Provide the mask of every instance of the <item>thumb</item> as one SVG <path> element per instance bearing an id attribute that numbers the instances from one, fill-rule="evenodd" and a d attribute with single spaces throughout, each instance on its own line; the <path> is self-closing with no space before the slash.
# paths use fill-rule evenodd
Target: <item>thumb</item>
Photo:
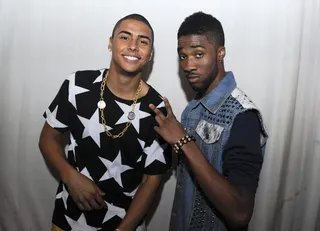
<path id="1" fill-rule="evenodd" d="M 160 134 L 160 127 L 158 126 L 154 126 L 154 130 L 159 134 Z"/>
<path id="2" fill-rule="evenodd" d="M 100 195 L 103 196 L 106 194 L 97 186 L 97 189 Z"/>

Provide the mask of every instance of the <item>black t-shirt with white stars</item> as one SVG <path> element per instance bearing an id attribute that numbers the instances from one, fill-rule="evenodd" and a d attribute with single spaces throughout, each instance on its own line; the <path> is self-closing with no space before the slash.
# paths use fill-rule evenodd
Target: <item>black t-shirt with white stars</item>
<path id="1" fill-rule="evenodd" d="M 151 110 L 148 105 L 151 103 L 165 113 L 165 106 L 162 98 L 157 91 L 150 86 L 148 93 L 137 101 L 134 111 L 135 115 L 131 125 L 121 138 L 113 139 L 107 135 L 102 125 L 100 111 L 96 104 L 100 99 L 100 86 L 107 70 L 99 70 L 95 71 L 79 71 L 69 76 L 64 82 L 54 100 L 44 114 L 47 124 L 61 132 L 69 132 L 70 141 L 66 149 L 68 162 L 81 173 L 93 181 L 106 195 L 102 197 L 108 205 L 107 209 L 88 211 L 80 211 L 66 189 L 65 185 L 61 181 L 57 192 L 53 217 L 53 223 L 64 230 L 114 230 L 124 217 L 137 190 L 144 174 L 150 175 L 163 174 L 171 167 L 171 147 L 157 135 L 153 128 L 157 123 Z M 107 129 L 113 134 L 117 134 L 123 130 L 128 121 L 128 114 L 132 109 L 133 100 L 126 100 L 116 97 L 106 86 L 104 92 L 104 100 L 106 104 L 104 111 Z"/>

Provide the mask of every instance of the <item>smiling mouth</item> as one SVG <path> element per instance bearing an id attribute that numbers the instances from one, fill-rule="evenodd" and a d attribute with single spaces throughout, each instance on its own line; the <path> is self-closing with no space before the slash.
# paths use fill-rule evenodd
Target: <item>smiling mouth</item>
<path id="1" fill-rule="evenodd" d="M 139 59 L 138 57 L 132 56 L 125 56 L 123 57 L 131 61 L 135 61 Z"/>

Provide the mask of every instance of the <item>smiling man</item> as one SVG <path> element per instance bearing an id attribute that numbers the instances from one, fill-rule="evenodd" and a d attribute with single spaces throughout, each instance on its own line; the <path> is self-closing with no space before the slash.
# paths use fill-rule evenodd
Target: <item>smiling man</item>
<path id="1" fill-rule="evenodd" d="M 186 18 L 179 28 L 178 35 L 178 52 L 181 68 L 184 72 L 191 86 L 198 94 L 188 105 L 182 115 L 181 125 L 177 120 L 172 112 L 169 102 L 165 99 L 168 116 L 166 116 L 153 105 L 149 105 L 157 115 L 156 119 L 159 125 L 154 128 L 164 139 L 171 144 L 180 158 L 177 174 L 177 184 L 172 214 L 170 231 L 209 231 L 246 230 L 252 214 L 256 190 L 263 159 L 263 152 L 267 137 L 260 112 L 248 97 L 237 87 L 233 72 L 225 72 L 224 65 L 225 52 L 224 41 L 224 33 L 220 22 L 211 15 L 199 12 Z"/>
<path id="2" fill-rule="evenodd" d="M 56 195 L 55 206 L 52 222 L 52 231 L 61 230 L 67 231 L 71 230 L 140 231 L 145 230 L 144 219 L 152 200 L 161 180 L 161 175 L 171 167 L 171 153 L 170 146 L 152 129 L 156 124 L 154 115 L 148 105 L 152 103 L 165 114 L 164 102 L 158 92 L 142 80 L 142 70 L 152 58 L 153 52 L 154 33 L 150 24 L 142 15 L 132 14 L 120 19 L 116 24 L 109 42 L 109 51 L 113 53 L 109 69 L 76 72 L 68 77 L 64 82 L 54 100 L 44 114 L 46 120 L 40 136 L 39 146 L 42 153 L 47 162 L 56 169 L 61 177 L 61 181 Z M 62 146 L 62 139 L 63 133 L 69 131 L 69 144 L 67 148 L 67 159 Z"/>

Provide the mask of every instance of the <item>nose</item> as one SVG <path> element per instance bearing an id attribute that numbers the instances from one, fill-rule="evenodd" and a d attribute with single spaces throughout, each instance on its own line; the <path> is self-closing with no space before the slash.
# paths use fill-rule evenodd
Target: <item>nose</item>
<path id="1" fill-rule="evenodd" d="M 132 39 L 129 44 L 129 45 L 128 49 L 132 51 L 138 51 L 139 47 L 138 49 L 138 39 Z"/>
<path id="2" fill-rule="evenodd" d="M 186 59 L 181 62 L 181 66 L 185 73 L 187 73 L 187 74 L 197 70 L 196 64 L 194 59 L 192 58 L 187 57 L 189 58 Z"/>

